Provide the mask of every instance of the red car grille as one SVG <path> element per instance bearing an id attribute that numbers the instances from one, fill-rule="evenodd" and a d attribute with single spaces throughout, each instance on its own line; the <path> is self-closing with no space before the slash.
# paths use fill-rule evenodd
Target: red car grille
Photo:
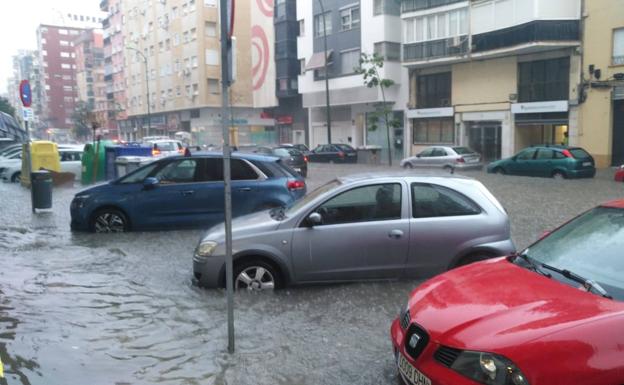
<path id="1" fill-rule="evenodd" d="M 460 354 L 461 354 L 462 350 L 452 348 L 444 346 L 441 346 L 434 354 L 435 360 L 447 367 L 451 367 Z"/>

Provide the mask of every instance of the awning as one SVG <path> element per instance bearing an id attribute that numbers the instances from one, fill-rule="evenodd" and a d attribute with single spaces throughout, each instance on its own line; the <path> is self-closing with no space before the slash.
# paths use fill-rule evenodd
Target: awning
<path id="1" fill-rule="evenodd" d="M 314 53 L 308 62 L 306 66 L 306 70 L 314 70 L 322 68 L 325 66 L 326 60 L 329 62 L 333 51 L 331 49 L 327 51 L 327 57 L 324 51 Z"/>

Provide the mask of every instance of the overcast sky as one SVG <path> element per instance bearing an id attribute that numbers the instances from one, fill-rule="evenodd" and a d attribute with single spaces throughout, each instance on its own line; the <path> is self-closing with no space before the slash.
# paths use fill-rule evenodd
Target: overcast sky
<path id="1" fill-rule="evenodd" d="M 12 76 L 12 64 L 11 57 L 20 49 L 36 49 L 36 29 L 40 23 L 62 25 L 61 15 L 78 14 L 100 16 L 99 0 L 4 0 L 3 5 L 3 10 L 0 14 L 0 93 L 9 92 L 14 90 L 7 90 L 7 78 Z"/>

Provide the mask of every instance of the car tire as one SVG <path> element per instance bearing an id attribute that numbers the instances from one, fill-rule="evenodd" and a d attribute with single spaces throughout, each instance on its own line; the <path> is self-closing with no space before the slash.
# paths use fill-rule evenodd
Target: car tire
<path id="1" fill-rule="evenodd" d="M 506 175 L 506 171 L 501 167 L 498 167 L 494 169 L 494 173 L 497 174 L 502 175 Z"/>
<path id="2" fill-rule="evenodd" d="M 272 291 L 283 287 L 283 279 L 278 269 L 273 265 L 261 259 L 250 259 L 234 265 L 234 290 L 249 291 Z"/>
<path id="3" fill-rule="evenodd" d="M 406 169 L 412 169 L 415 167 L 410 163 L 408 162 L 404 164 L 403 168 Z"/>
<path id="4" fill-rule="evenodd" d="M 552 173 L 552 178 L 556 180 L 562 180 L 566 179 L 566 174 L 561 171 L 556 171 Z"/>
<path id="5" fill-rule="evenodd" d="M 453 167 L 449 165 L 445 165 L 443 168 L 443 170 L 449 173 L 452 173 L 453 171 Z"/>
<path id="6" fill-rule="evenodd" d="M 476 252 L 471 254 L 470 254 L 461 258 L 456 264 L 454 267 L 460 267 L 468 265 L 477 262 L 482 261 L 496 257 L 494 255 L 486 252 Z"/>
<path id="7" fill-rule="evenodd" d="M 98 233 L 117 233 L 130 231 L 129 222 L 127 216 L 119 210 L 112 208 L 105 208 L 97 211 L 93 214 L 89 227 L 91 232 Z"/>
<path id="8" fill-rule="evenodd" d="M 20 181 L 21 176 L 21 172 L 17 172 L 12 175 L 10 180 L 12 184 L 13 183 L 19 183 Z"/>

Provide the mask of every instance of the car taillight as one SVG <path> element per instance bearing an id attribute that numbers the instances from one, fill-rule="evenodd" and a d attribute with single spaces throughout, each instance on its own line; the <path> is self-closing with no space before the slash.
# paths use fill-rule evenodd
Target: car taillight
<path id="1" fill-rule="evenodd" d="M 462 157 L 460 157 L 456 159 L 456 162 L 459 163 L 465 163 L 465 159 Z"/>
<path id="2" fill-rule="evenodd" d="M 152 156 L 155 156 L 160 154 L 161 153 L 159 149 L 153 149 L 152 152 Z"/>
<path id="3" fill-rule="evenodd" d="M 305 163 L 309 162 L 309 160 L 307 156 L 304 156 L 304 162 L 307 162 Z"/>
<path id="4" fill-rule="evenodd" d="M 341 159 L 342 158 L 345 156 L 345 153 L 343 152 L 339 152 L 338 155 Z"/>
<path id="5" fill-rule="evenodd" d="M 562 151 L 563 155 L 564 155 L 568 158 L 573 158 L 573 156 L 568 149 Z"/>
<path id="6" fill-rule="evenodd" d="M 289 180 L 287 183 L 287 188 L 290 190 L 298 190 L 306 188 L 304 187 L 306 186 L 304 181 L 296 180 Z"/>
<path id="7" fill-rule="evenodd" d="M 184 155 L 185 153 L 185 148 L 179 148 L 178 151 L 179 154 Z"/>

